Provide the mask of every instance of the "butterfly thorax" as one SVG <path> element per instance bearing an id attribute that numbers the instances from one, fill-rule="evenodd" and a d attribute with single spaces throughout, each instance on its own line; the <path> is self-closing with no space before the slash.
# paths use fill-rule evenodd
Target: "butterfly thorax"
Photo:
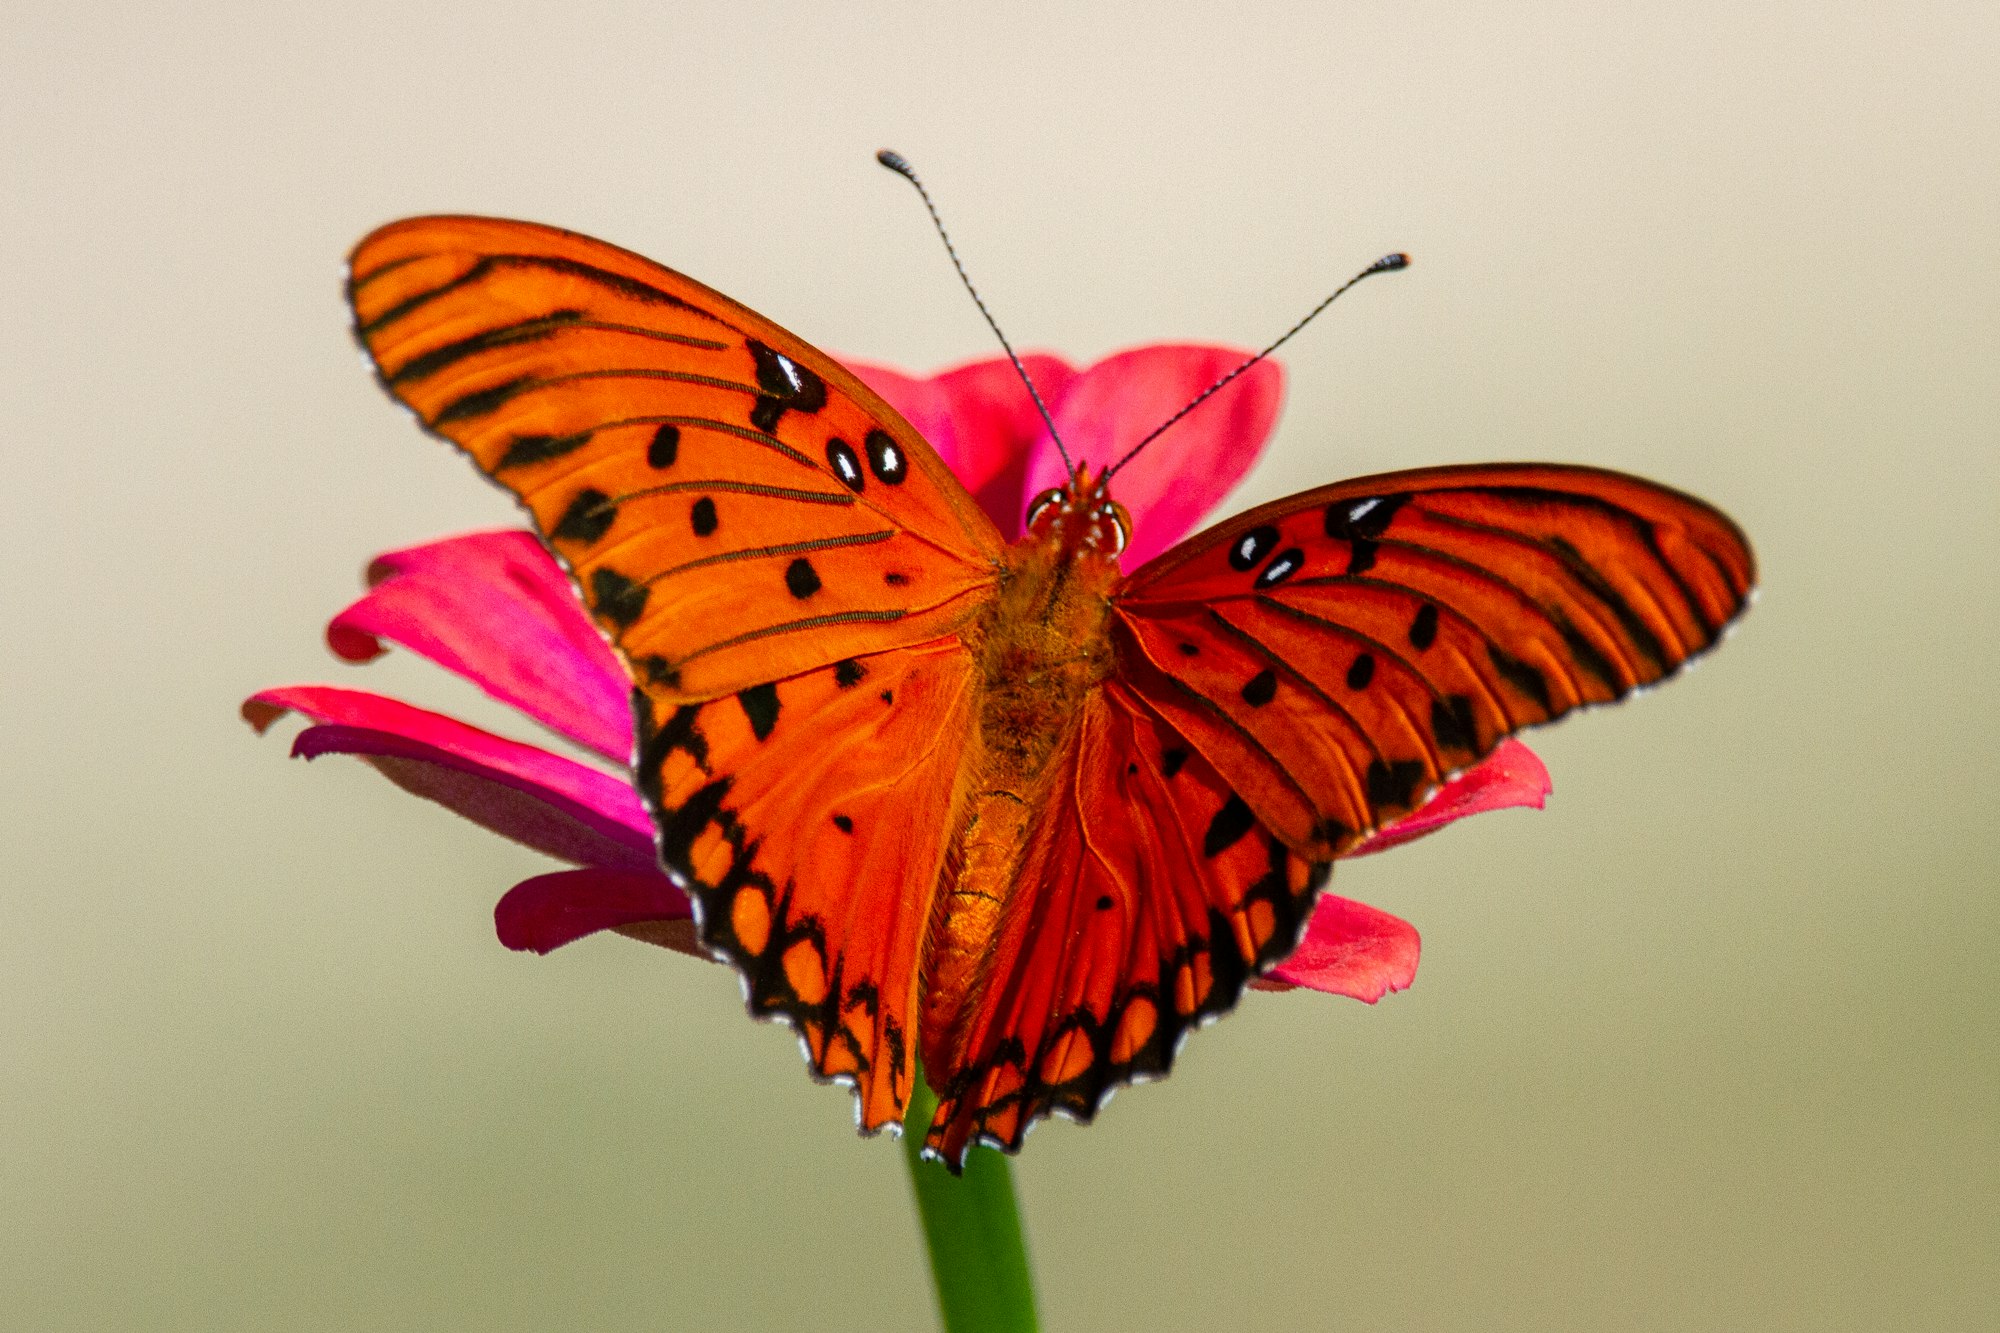
<path id="1" fill-rule="evenodd" d="M 964 1016 L 974 1008 L 1016 885 L 1029 833 L 1037 827 L 1067 746 L 1073 743 L 1084 701 L 1113 671 L 1108 597 L 1122 577 L 1116 559 L 1129 530 L 1123 510 L 1081 484 L 1042 497 L 1030 511 L 1026 535 L 1010 549 L 997 597 L 968 638 L 981 663 L 977 731 L 961 766 L 959 812 L 933 915 L 923 972 L 925 1063 L 935 1075 L 947 1075 L 956 1066 Z"/>

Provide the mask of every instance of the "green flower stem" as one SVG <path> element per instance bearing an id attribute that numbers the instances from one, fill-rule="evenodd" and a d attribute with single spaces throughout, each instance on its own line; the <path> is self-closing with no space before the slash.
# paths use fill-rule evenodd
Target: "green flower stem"
<path id="1" fill-rule="evenodd" d="M 1038 1328 L 1031 1274 L 1008 1160 L 1001 1152 L 974 1147 L 960 1176 L 953 1177 L 940 1162 L 921 1160 L 920 1151 L 937 1103 L 919 1069 L 905 1122 L 904 1146 L 929 1255 L 944 1333 L 1027 1333 Z"/>

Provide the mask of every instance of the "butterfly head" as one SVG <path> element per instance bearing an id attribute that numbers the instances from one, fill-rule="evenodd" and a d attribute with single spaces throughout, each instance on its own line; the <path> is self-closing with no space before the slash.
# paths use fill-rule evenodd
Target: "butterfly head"
<path id="1" fill-rule="evenodd" d="M 1066 486 L 1048 489 L 1036 497 L 1026 513 L 1026 538 L 1114 560 L 1129 542 L 1131 533 L 1131 517 L 1125 507 L 1109 497 L 1102 474 L 1092 477 L 1087 464 L 1079 467 Z"/>

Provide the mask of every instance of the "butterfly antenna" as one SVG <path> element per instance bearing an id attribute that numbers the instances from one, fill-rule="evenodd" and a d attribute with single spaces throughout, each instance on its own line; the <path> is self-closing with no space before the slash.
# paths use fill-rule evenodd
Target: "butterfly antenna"
<path id="1" fill-rule="evenodd" d="M 1051 416 L 1029 373 L 979 295 L 959 257 L 930 195 L 908 161 L 896 151 L 883 149 L 875 156 L 879 163 L 909 181 L 919 194 L 963 284 L 1008 356 L 1031 397 L 1055 444 L 1067 470 L 1073 475 L 1075 470 Z"/>
<path id="2" fill-rule="evenodd" d="M 1410 264 L 1409 255 L 1399 252 L 1383 256 L 1338 287 L 1275 341 L 1214 382 L 1135 445 L 1101 476 L 1100 485 L 1105 483 L 1150 443 L 1229 383 L 1266 358 L 1297 334 L 1339 297 L 1364 279 L 1379 273 L 1401 270 Z"/>

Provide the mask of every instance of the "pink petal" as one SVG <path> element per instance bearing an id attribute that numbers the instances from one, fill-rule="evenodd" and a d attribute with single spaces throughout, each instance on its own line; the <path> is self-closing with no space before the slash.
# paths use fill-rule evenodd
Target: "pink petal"
<path id="1" fill-rule="evenodd" d="M 379 695 L 330 687 L 301 686 L 266 690 L 244 702 L 243 714 L 260 733 L 286 711 L 298 711 L 320 724 L 299 734 L 292 753 L 309 759 L 331 752 L 360 756 L 406 790 L 432 800 L 489 829 L 559 859 L 626 870 L 651 871 L 656 867 L 652 827 L 635 790 L 624 780 L 551 753 Z"/>
<path id="2" fill-rule="evenodd" d="M 1413 925 L 1369 905 L 1330 894 L 1321 894 L 1298 949 L 1267 976 L 1278 982 L 1352 997 L 1373 1004 L 1389 991 L 1406 989 L 1414 979 L 1420 955 L 1420 937 Z"/>
<path id="3" fill-rule="evenodd" d="M 708 957 L 694 942 L 690 900 L 659 871 L 635 872 L 591 867 L 540 875 L 517 884 L 495 904 L 495 924 L 501 942 L 509 948 L 545 954 L 580 937 L 608 929 L 627 928 L 645 923 L 687 923 L 687 931 L 649 931 L 642 936 L 677 948 L 676 937 L 685 932 L 688 947 L 684 951 Z"/>
<path id="4" fill-rule="evenodd" d="M 1047 432 L 1029 394 L 1009 360 L 1003 357 L 973 362 L 931 377 L 918 377 L 871 363 L 847 360 L 842 363 L 891 404 L 923 435 L 1009 541 L 1020 537 L 1029 496 L 1025 490 L 1030 465 L 1047 446 Z M 1021 358 L 1052 413 L 1078 372 L 1058 357 L 1031 353 Z"/>
<path id="5" fill-rule="evenodd" d="M 1152 442 L 1111 484 L 1112 495 L 1131 513 L 1135 532 L 1121 563 L 1132 570 L 1174 544 L 1208 516 L 1256 461 L 1276 420 L 1283 393 L 1283 371 L 1268 359 L 1240 376 Z M 1160 344 L 1125 351 L 1092 365 L 1069 386 L 1054 414 L 1072 457 L 1099 470 L 1110 464 L 1249 356 L 1245 351 L 1215 346 Z M 1062 467 L 1052 448 L 1032 454 L 1027 493 L 1063 483 Z"/>
<path id="6" fill-rule="evenodd" d="M 366 662 L 384 651 L 381 640 L 393 641 L 476 683 L 484 691 L 597 752 L 623 763 L 631 757 L 632 733 L 627 672 L 588 617 L 567 576 L 531 533 L 517 529 L 468 534 L 378 556 L 368 569 L 369 592 L 333 619 L 326 634 L 334 653 L 349 661 Z"/>
<path id="7" fill-rule="evenodd" d="M 1346 855 L 1356 856 L 1373 854 L 1432 833 L 1451 823 L 1477 813 L 1513 807 L 1543 808 L 1553 786 L 1543 761 L 1524 744 L 1509 737 L 1484 759 L 1446 782 L 1428 802 L 1411 814 L 1396 821 Z"/>

